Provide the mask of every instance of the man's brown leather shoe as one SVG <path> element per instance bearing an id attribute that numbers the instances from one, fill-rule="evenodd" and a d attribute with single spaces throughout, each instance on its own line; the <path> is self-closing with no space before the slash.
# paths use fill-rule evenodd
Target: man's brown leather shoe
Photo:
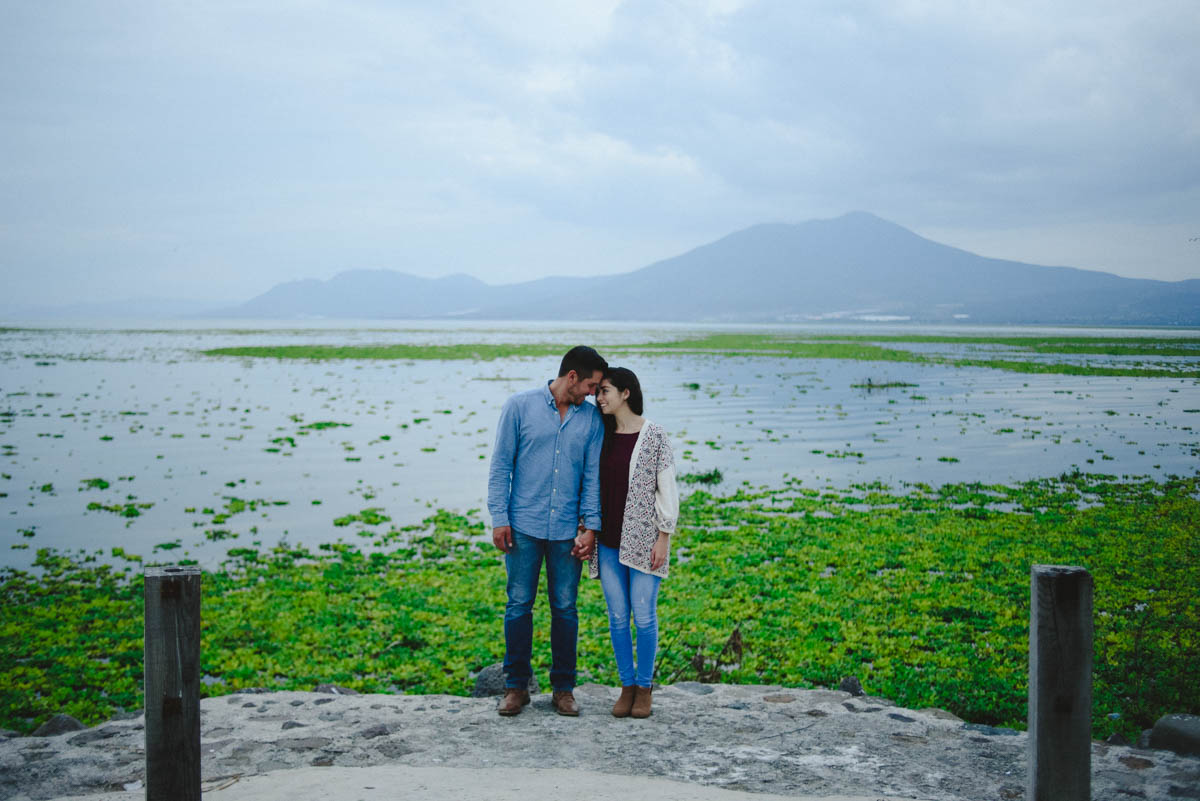
<path id="1" fill-rule="evenodd" d="M 622 686 L 620 695 L 612 709 L 612 716 L 621 718 L 630 716 L 631 710 L 635 695 L 635 686 Z"/>
<path id="2" fill-rule="evenodd" d="M 552 695 L 552 704 L 559 715 L 568 716 L 578 716 L 580 713 L 580 708 L 573 695 L 573 691 L 554 691 Z"/>
<path id="3" fill-rule="evenodd" d="M 635 690 L 635 696 L 630 715 L 634 718 L 648 718 L 652 713 L 652 688 L 637 686 Z"/>
<path id="4" fill-rule="evenodd" d="M 498 709 L 498 713 L 503 716 L 514 716 L 520 713 L 523 707 L 530 703 L 530 696 L 527 689 L 507 688 Z"/>

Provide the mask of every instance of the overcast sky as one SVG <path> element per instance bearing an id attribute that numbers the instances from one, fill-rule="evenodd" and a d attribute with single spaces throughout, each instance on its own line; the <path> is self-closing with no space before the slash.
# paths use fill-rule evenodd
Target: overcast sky
<path id="1" fill-rule="evenodd" d="M 386 268 L 433 276 L 463 271 L 495 284 L 550 275 L 585 275 L 633 270 L 758 222 L 797 222 L 864 209 L 937 240 L 986 255 L 1169 280 L 1199 277 L 1200 227 L 1200 2 L 1193 0 L 766 2 L 729 0 L 409 3 L 306 0 L 229 2 L 0 0 L 0 276 L 7 303 L 48 304 L 153 296 L 242 301 L 288 279 L 329 277 L 350 268 Z"/>

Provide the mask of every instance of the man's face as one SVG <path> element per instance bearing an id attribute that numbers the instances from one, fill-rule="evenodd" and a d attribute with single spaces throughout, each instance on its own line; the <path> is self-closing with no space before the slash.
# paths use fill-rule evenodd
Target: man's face
<path id="1" fill-rule="evenodd" d="M 588 378 L 582 378 L 574 371 L 568 372 L 568 382 L 567 391 L 570 402 L 574 404 L 581 403 L 587 396 L 595 394 L 602 378 L 602 371 L 597 370 Z"/>

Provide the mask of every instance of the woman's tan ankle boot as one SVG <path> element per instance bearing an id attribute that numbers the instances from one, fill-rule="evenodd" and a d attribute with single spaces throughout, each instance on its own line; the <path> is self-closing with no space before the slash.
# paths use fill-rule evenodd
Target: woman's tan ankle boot
<path id="1" fill-rule="evenodd" d="M 636 686 L 631 712 L 632 718 L 646 718 L 651 715 L 652 695 L 652 689 L 647 687 Z"/>
<path id="2" fill-rule="evenodd" d="M 635 686 L 622 686 L 620 695 L 612 709 L 612 716 L 621 718 L 630 716 L 635 696 Z"/>

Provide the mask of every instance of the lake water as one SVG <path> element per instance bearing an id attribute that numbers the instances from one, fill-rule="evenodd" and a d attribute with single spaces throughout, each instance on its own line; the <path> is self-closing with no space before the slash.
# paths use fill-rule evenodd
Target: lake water
<path id="1" fill-rule="evenodd" d="M 509 394 L 544 383 L 557 372 L 558 358 L 515 358 L 490 361 L 286 361 L 205 357 L 203 349 L 236 345 L 512 342 L 589 343 L 599 347 L 675 339 L 714 330 L 817 332 L 819 327 L 731 327 L 472 323 L 289 323 L 241 321 L 142 326 L 126 322 L 0 331 L 0 565 L 24 567 L 42 547 L 109 555 L 115 546 L 160 562 L 185 557 L 216 565 L 232 547 L 357 542 L 359 525 L 334 526 L 335 519 L 376 507 L 397 526 L 416 523 L 440 507 L 485 520 L 486 473 L 499 408 Z M 818 489 L 878 480 L 901 491 L 905 482 L 1013 482 L 1078 470 L 1156 478 L 1195 472 L 1200 454 L 1200 387 L 1194 379 L 1026 375 L 995 370 L 900 363 L 680 354 L 610 358 L 638 373 L 646 394 L 646 414 L 670 431 L 681 472 L 722 471 L 720 490 L 777 485 L 790 476 Z M 1001 334 L 1165 336 L 1198 332 L 1006 328 Z M 896 344 L 907 350 L 962 354 L 965 346 Z M 852 385 L 903 381 L 912 387 L 869 391 Z M 835 332 L 913 333 L 913 328 L 871 327 Z M 996 330 L 956 325 L 943 332 L 979 336 Z M 1120 364 L 1119 357 L 1082 357 Z"/>

